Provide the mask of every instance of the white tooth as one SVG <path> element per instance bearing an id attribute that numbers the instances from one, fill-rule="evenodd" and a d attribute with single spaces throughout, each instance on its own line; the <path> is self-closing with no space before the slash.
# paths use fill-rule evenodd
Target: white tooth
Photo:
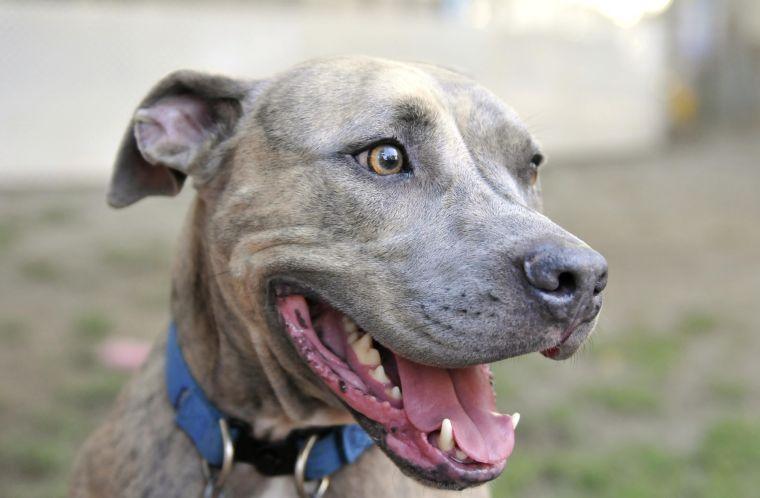
<path id="1" fill-rule="evenodd" d="M 457 448 L 454 454 L 457 459 L 461 461 L 465 461 L 468 457 L 468 455 L 464 453 L 464 452 Z"/>
<path id="2" fill-rule="evenodd" d="M 357 325 L 351 319 L 346 316 L 343 316 L 342 319 L 343 326 L 345 331 L 349 334 L 358 332 L 357 331 Z"/>
<path id="3" fill-rule="evenodd" d="M 359 337 L 357 333 L 355 332 L 351 332 L 353 333 L 349 333 L 347 339 L 349 344 L 353 344 Z"/>
<path id="4" fill-rule="evenodd" d="M 441 450 L 446 452 L 450 451 L 454 448 L 453 433 L 453 428 L 450 419 L 446 418 L 447 419 L 443 419 L 441 427 L 440 434 L 438 438 L 438 445 Z"/>
<path id="5" fill-rule="evenodd" d="M 513 429 L 516 429 L 520 420 L 521 416 L 520 413 L 516 412 L 512 415 L 511 419 L 513 427 Z"/>
<path id="6" fill-rule="evenodd" d="M 378 351 L 371 347 L 372 339 L 369 334 L 365 334 L 350 345 L 352 347 L 358 359 L 363 364 L 372 367 L 380 366 L 381 360 L 380 355 Z"/>
<path id="7" fill-rule="evenodd" d="M 352 345 L 353 349 L 358 353 L 360 351 L 364 351 L 370 349 L 372 343 L 372 339 L 368 334 L 364 334 L 355 341 Z"/>
<path id="8" fill-rule="evenodd" d="M 390 389 L 386 389 L 386 393 L 390 396 L 389 397 L 395 400 L 401 400 L 402 398 L 402 394 L 400 389 L 398 386 L 394 386 L 394 387 Z"/>
<path id="9" fill-rule="evenodd" d="M 381 383 L 386 384 L 390 383 L 390 379 L 388 378 L 383 366 L 379 365 L 374 369 L 370 371 L 371 376 L 376 380 Z"/>
<path id="10" fill-rule="evenodd" d="M 378 366 L 381 362 L 381 358 L 379 353 L 375 348 L 370 348 L 367 350 L 357 354 L 360 362 L 367 366 L 372 367 Z"/>

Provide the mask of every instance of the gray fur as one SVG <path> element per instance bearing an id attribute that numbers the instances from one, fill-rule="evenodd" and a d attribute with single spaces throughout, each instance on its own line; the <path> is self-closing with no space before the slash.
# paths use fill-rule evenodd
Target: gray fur
<path id="1" fill-rule="evenodd" d="M 150 194 L 175 195 L 185 174 L 193 178 L 199 193 L 190 213 L 174 269 L 172 308 L 188 363 L 210 398 L 229 414 L 250 422 L 258 436 L 280 437 L 297 426 L 350 422 L 346 410 L 300 359 L 273 315 L 269 284 L 273 277 L 288 276 L 308 284 L 385 346 L 417 362 L 450 368 L 488 362 L 553 347 L 568 324 L 555 318 L 541 301 L 533 297 L 519 263 L 529 249 L 546 241 L 566 247 L 585 247 L 584 243 L 542 215 L 539 184 L 530 185 L 530 161 L 539 148 L 515 113 L 487 90 L 462 75 L 435 66 L 353 57 L 310 61 L 265 81 L 239 81 L 187 72 L 176 73 L 160 83 L 139 107 L 144 108 L 167 96 L 189 91 L 213 106 L 225 101 L 225 124 L 181 172 L 158 160 L 145 161 L 130 126 L 118 158 L 108 201 L 119 208 Z M 84 447 L 75 472 L 71 496 L 196 496 L 201 484 L 200 462 L 186 438 L 171 423 L 171 408 L 162 396 L 163 343 L 159 343 L 145 368 L 123 392 L 111 417 Z M 328 496 L 447 496 L 405 477 L 376 449 L 358 463 L 339 472 Z M 351 155 L 377 140 L 391 137 L 403 144 L 413 168 L 411 175 L 379 177 L 360 167 Z M 248 493 L 233 496 L 266 496 L 264 478 L 239 468 L 232 487 Z M 596 319 L 589 317 L 562 346 L 558 358 L 569 357 L 592 330 Z M 467 491 L 469 497 L 486 495 L 483 487 Z M 392 495 L 380 486 L 395 485 Z M 159 182 L 144 182 L 158 174 Z"/>

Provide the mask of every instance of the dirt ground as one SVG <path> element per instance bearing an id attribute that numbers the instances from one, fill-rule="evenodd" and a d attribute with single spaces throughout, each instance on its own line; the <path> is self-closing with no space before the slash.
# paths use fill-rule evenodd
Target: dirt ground
<path id="1" fill-rule="evenodd" d="M 551 160 L 543 176 L 546 213 L 606 255 L 610 265 L 610 279 L 603 316 L 592 342 L 571 360 L 559 364 L 534 355 L 496 364 L 499 403 L 505 410 L 522 412 L 517 445 L 504 476 L 496 482 L 494 496 L 567 497 L 751 497 L 760 489 L 760 367 L 760 229 L 760 129 L 738 133 L 709 134 L 640 159 L 567 163 Z M 108 338 L 153 338 L 163 332 L 168 319 L 169 265 L 182 217 L 190 199 L 190 188 L 178 199 L 151 199 L 119 212 L 106 207 L 102 190 L 51 187 L 46 191 L 0 191 L 0 428 L 0 496 L 26 498 L 64 496 L 70 463 L 78 445 L 104 414 L 127 375 L 103 368 L 95 352 Z"/>

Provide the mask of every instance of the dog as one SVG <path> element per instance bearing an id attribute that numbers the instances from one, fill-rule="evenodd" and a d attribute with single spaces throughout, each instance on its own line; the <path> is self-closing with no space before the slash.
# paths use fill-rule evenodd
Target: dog
<path id="1" fill-rule="evenodd" d="M 570 357 L 594 329 L 607 279 L 607 262 L 597 252 L 543 215 L 538 171 L 545 157 L 517 114 L 487 90 L 462 74 L 438 66 L 362 57 L 338 57 L 307 62 L 266 80 L 242 80 L 190 71 L 175 72 L 158 83 L 138 106 L 118 152 L 107 201 L 119 209 L 150 195 L 175 196 L 189 178 L 197 192 L 185 224 L 173 270 L 171 308 L 179 350 L 205 399 L 227 417 L 244 422 L 245 436 L 268 445 L 304 430 L 359 424 L 375 443 L 354 461 L 331 475 L 327 490 L 308 488 L 292 475 L 267 476 L 253 465 L 231 463 L 222 486 L 187 432 L 178 427 L 175 407 L 167 394 L 167 336 L 158 341 L 141 370 L 121 392 L 108 419 L 85 443 L 74 467 L 71 488 L 72 497 L 318 496 L 341 497 L 423 497 L 488 495 L 486 482 L 500 475 L 513 448 L 517 416 L 497 413 L 488 363 L 537 351 L 557 361 Z"/>

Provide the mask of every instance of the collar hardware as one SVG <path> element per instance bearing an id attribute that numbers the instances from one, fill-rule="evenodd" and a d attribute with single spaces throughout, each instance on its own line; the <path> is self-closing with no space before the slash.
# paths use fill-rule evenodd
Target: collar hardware
<path id="1" fill-rule="evenodd" d="M 318 439 L 318 435 L 311 435 L 308 439 L 305 445 L 299 454 L 295 464 L 294 476 L 296 485 L 297 492 L 300 498 L 321 498 L 329 487 L 331 477 L 327 476 L 322 477 L 317 484 L 313 492 L 308 492 L 306 489 L 305 470 L 308 459 L 313 448 Z"/>
<path id="2" fill-rule="evenodd" d="M 223 441 L 223 462 L 221 467 L 218 471 L 213 473 L 209 467 L 207 461 L 203 460 L 204 468 L 204 473 L 206 477 L 207 483 L 204 491 L 203 498 L 223 498 L 222 493 L 223 487 L 226 480 L 232 470 L 234 464 L 235 452 L 234 446 L 226 419 L 220 417 L 219 422 L 219 426 Z"/>
<path id="3" fill-rule="evenodd" d="M 207 488 L 208 498 L 220 498 L 220 491 L 234 464 L 239 462 L 253 465 L 262 475 L 273 476 L 293 474 L 296 479 L 299 495 L 306 498 L 320 498 L 329 484 L 328 476 L 344 466 L 352 463 L 375 443 L 357 424 L 328 427 L 317 427 L 293 431 L 282 441 L 268 441 L 256 439 L 248 425 L 221 412 L 207 397 L 193 376 L 182 354 L 175 324 L 170 323 L 166 348 L 166 383 L 168 398 L 175 410 L 175 422 L 191 440 L 209 470 L 206 474 L 208 482 Z M 314 492 L 310 494 L 305 489 L 306 481 L 319 481 Z"/>

